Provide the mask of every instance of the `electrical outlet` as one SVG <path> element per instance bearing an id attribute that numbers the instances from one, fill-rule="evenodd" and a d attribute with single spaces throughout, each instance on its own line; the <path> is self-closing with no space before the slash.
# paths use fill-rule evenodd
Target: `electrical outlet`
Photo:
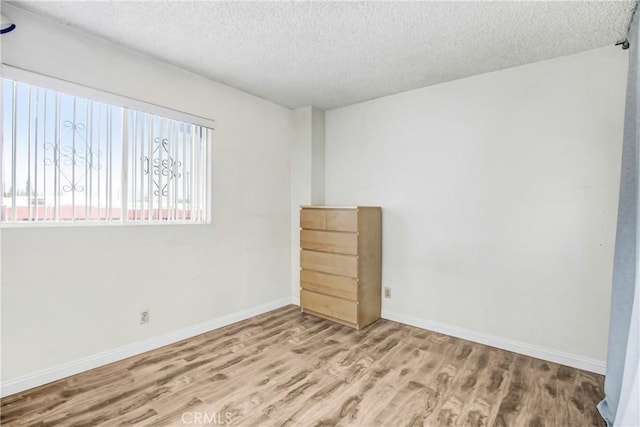
<path id="1" fill-rule="evenodd" d="M 388 299 L 392 298 L 391 297 L 391 288 L 389 287 L 385 287 L 384 290 L 384 297 Z"/>
<path id="2" fill-rule="evenodd" d="M 149 310 L 145 310 L 140 313 L 140 324 L 145 324 L 149 322 L 150 321 Z"/>

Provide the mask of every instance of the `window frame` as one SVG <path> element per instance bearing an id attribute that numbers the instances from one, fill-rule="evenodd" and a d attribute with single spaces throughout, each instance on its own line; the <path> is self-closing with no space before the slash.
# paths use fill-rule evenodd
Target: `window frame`
<path id="1" fill-rule="evenodd" d="M 145 219 L 129 220 L 125 214 L 118 220 L 98 220 L 32 221 L 0 222 L 0 228 L 67 227 L 135 226 L 148 226 L 159 225 L 166 226 L 189 225 L 204 225 L 211 224 L 212 199 L 213 139 L 211 133 L 215 128 L 215 121 L 210 119 L 110 92 L 8 65 L 0 64 L 0 79 L 7 79 L 78 97 L 109 104 L 126 109 L 134 110 L 172 120 L 179 121 L 207 128 L 205 169 L 205 178 L 207 186 L 204 192 L 205 197 L 203 217 L 202 221 L 182 220 Z M 0 146 L 4 145 L 4 115 L 0 113 Z M 123 166 L 120 182 L 128 182 L 127 168 Z M 0 150 L 0 167 L 3 161 L 3 150 Z M 2 85 L 0 85 L 0 99 L 2 99 Z"/>

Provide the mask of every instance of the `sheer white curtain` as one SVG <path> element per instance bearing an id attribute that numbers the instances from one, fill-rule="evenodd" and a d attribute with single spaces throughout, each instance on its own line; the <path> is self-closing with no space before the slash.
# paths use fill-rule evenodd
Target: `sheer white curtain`
<path id="1" fill-rule="evenodd" d="M 639 17 L 637 12 L 631 23 L 629 36 L 630 50 L 621 177 L 620 193 L 612 291 L 609 343 L 605 384 L 605 398 L 597 407 L 609 426 L 640 426 L 640 316 L 640 310 L 638 228 L 639 151 L 638 66 L 638 56 L 640 51 L 639 28 Z"/>
<path id="2" fill-rule="evenodd" d="M 636 279 L 636 289 L 631 319 L 631 326 L 629 332 L 629 338 L 627 347 L 625 364 L 620 393 L 620 397 L 614 421 L 614 426 L 640 426 L 640 352 L 639 348 L 640 334 L 640 292 L 638 292 L 638 282 Z"/>

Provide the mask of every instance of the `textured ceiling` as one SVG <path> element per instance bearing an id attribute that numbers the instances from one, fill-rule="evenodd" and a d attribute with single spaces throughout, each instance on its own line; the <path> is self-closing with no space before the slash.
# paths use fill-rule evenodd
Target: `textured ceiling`
<path id="1" fill-rule="evenodd" d="M 329 109 L 437 83 L 610 45 L 624 38 L 634 5 L 634 1 L 572 2 L 232 2 L 185 1 L 121 2 L 26 2 L 12 2 L 12 4 L 226 84 L 291 108 L 309 105 Z"/>

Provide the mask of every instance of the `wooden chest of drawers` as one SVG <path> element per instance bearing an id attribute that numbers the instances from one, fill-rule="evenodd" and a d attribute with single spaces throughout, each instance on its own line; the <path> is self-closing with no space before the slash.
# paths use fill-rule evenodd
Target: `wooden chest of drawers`
<path id="1" fill-rule="evenodd" d="M 300 214 L 300 267 L 300 298 L 302 311 L 358 329 L 365 327 L 380 318 L 381 300 L 381 207 L 346 207 L 302 206 Z"/>

